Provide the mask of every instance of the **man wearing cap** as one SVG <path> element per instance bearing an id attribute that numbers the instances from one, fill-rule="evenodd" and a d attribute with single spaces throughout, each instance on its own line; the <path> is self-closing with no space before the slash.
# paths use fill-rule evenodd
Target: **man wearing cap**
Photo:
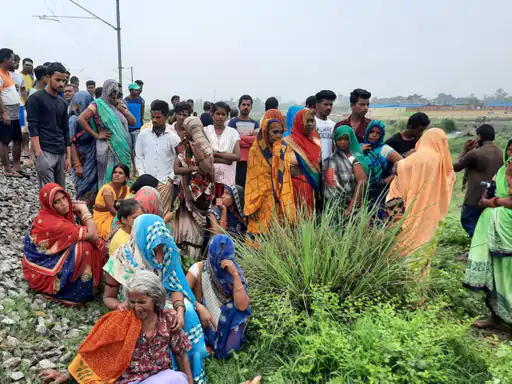
<path id="1" fill-rule="evenodd" d="M 128 85 L 129 95 L 124 99 L 127 105 L 130 112 L 136 119 L 136 124 L 132 126 L 129 126 L 129 131 L 132 138 L 133 148 L 135 148 L 135 144 L 143 121 L 144 115 L 144 100 L 140 96 L 141 87 L 136 83 L 132 83 Z"/>

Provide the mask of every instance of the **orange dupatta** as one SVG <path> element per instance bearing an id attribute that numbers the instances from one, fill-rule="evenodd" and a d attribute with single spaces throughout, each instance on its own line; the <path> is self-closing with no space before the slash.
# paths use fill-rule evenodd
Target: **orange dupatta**
<path id="1" fill-rule="evenodd" d="M 283 123 L 277 119 L 265 119 L 256 139 L 249 152 L 247 178 L 245 189 L 245 200 L 244 213 L 248 218 L 248 233 L 256 234 L 268 231 L 273 211 L 276 210 L 278 216 L 284 216 L 290 221 L 295 222 L 295 210 L 293 192 L 293 184 L 291 178 L 289 152 L 286 144 L 281 139 L 272 146 L 268 141 L 268 128 L 271 123 L 276 122 Z"/>
<path id="2" fill-rule="evenodd" d="M 79 384 L 107 384 L 114 383 L 123 373 L 128 368 L 131 361 L 134 349 L 141 330 L 141 322 L 135 315 L 133 311 L 128 312 L 114 311 L 101 317 L 97 322 L 79 349 L 78 354 L 69 366 L 68 371 Z"/>
<path id="3" fill-rule="evenodd" d="M 430 241 L 436 232 L 437 226 L 447 213 L 451 201 L 455 177 L 452 164 L 452 158 L 449 150 L 448 139 L 444 131 L 438 128 L 433 128 L 426 131 L 416 145 L 416 152 L 397 163 L 398 175 L 391 184 L 389 193 L 387 197 L 387 201 L 397 197 L 403 199 L 405 203 L 406 216 L 400 236 L 403 243 L 415 249 Z"/>

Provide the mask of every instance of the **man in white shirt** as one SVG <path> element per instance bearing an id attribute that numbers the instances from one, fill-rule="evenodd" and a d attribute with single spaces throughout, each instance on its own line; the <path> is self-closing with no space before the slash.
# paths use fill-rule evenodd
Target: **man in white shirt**
<path id="1" fill-rule="evenodd" d="M 333 129 L 335 125 L 334 121 L 328 119 L 328 117 L 332 111 L 333 104 L 337 97 L 333 91 L 329 90 L 322 90 L 315 95 L 316 99 L 316 113 L 315 117 L 318 133 L 319 133 L 322 150 L 322 162 L 331 156 L 333 148 Z"/>
<path id="2" fill-rule="evenodd" d="M 158 179 L 159 183 L 157 188 L 160 194 L 163 214 L 166 214 L 170 209 L 174 191 L 174 165 L 176 154 L 176 148 L 181 141 L 178 135 L 174 133 L 166 122 L 169 111 L 169 106 L 167 102 L 160 100 L 155 100 L 151 105 L 151 112 L 152 126 L 140 132 L 136 142 L 135 155 L 135 164 L 139 175 L 145 174 L 149 174 Z"/>

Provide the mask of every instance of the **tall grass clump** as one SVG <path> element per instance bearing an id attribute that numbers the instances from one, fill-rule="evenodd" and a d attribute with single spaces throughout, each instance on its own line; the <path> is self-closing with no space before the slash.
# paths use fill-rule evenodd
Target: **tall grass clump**
<path id="1" fill-rule="evenodd" d="M 274 218 L 271 227 L 271 231 L 260 238 L 257 246 L 239 245 L 240 260 L 251 286 L 269 293 L 286 294 L 299 305 L 308 307 L 313 286 L 329 286 L 331 290 L 343 298 L 352 297 L 371 296 L 378 293 L 386 295 L 390 295 L 412 280 L 410 269 L 406 258 L 401 257 L 397 247 L 396 236 L 401 226 L 377 223 L 375 217 L 375 210 L 366 203 L 347 217 L 332 205 L 326 206 L 321 216 L 314 217 L 301 209 L 297 212 L 297 223 L 291 224 Z"/>
<path id="2" fill-rule="evenodd" d="M 440 126 L 446 134 L 457 130 L 456 124 L 454 120 L 446 118 L 441 121 Z"/>

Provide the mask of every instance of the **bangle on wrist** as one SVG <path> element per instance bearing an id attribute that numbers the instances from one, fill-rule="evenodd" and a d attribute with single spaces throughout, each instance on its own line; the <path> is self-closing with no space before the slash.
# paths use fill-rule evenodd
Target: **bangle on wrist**
<path id="1" fill-rule="evenodd" d="M 492 200 L 494 207 L 499 207 L 498 203 L 499 197 L 496 197 Z"/>
<path id="2" fill-rule="evenodd" d="M 244 288 L 244 287 L 242 284 L 240 287 L 235 289 L 234 292 L 238 291 Z"/>

